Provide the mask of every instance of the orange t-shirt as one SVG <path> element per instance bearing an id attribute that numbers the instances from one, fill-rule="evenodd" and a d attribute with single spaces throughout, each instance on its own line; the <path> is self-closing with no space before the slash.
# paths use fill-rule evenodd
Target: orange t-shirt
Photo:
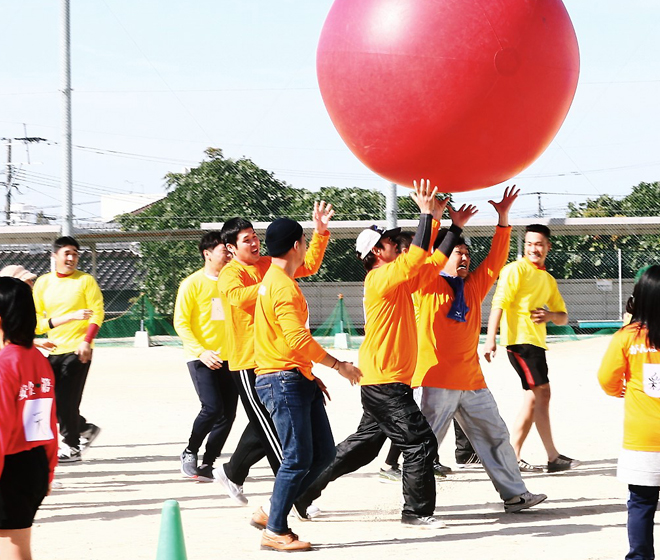
<path id="1" fill-rule="evenodd" d="M 297 369 L 310 380 L 314 379 L 312 372 L 312 362 L 320 362 L 327 356 L 327 352 L 314 340 L 309 329 L 309 313 L 307 303 L 296 281 L 291 278 L 279 266 L 271 266 L 265 275 L 258 290 L 254 320 L 254 355 L 257 375 L 287 370 Z"/>
<path id="2" fill-rule="evenodd" d="M 263 255 L 255 265 L 244 265 L 233 259 L 222 269 L 218 282 L 225 317 L 226 339 L 226 352 L 230 370 L 235 371 L 255 368 L 254 349 L 254 315 L 259 285 L 271 265 L 271 258 Z M 305 262 L 296 272 L 296 277 L 309 276 L 317 272 L 320 267 L 329 238 L 329 231 L 322 235 L 314 233 L 305 256 Z"/>
<path id="3" fill-rule="evenodd" d="M 360 385 L 374 385 L 400 382 L 410 385 L 415 368 L 417 353 L 417 330 L 411 293 L 434 278 L 446 264 L 447 257 L 438 250 L 428 259 L 428 253 L 418 246 L 411 245 L 409 252 L 401 255 L 394 261 L 372 270 L 366 275 L 364 289 L 365 329 L 365 338 L 359 350 L 359 367 L 363 374 Z"/>
<path id="4" fill-rule="evenodd" d="M 489 254 L 477 269 L 468 275 L 464 283 L 464 297 L 469 310 L 466 316 L 466 322 L 458 322 L 447 317 L 454 299 L 454 292 L 445 279 L 441 275 L 415 293 L 418 316 L 418 350 L 416 370 L 412 382 L 412 387 L 422 386 L 458 390 L 476 390 L 486 388 L 486 384 L 479 364 L 478 347 L 482 318 L 481 305 L 497 278 L 508 257 L 511 232 L 511 228 L 497 227 Z"/>

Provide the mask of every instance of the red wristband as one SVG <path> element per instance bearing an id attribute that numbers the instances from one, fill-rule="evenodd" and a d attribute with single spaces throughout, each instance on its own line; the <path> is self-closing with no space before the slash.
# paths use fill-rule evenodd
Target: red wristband
<path id="1" fill-rule="evenodd" d="M 85 338 L 85 342 L 90 343 L 91 343 L 96 336 L 99 330 L 100 326 L 93 323 L 89 323 Z"/>

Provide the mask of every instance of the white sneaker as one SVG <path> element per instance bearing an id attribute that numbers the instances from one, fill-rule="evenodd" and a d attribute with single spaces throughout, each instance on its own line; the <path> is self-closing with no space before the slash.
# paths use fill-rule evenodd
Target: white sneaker
<path id="1" fill-rule="evenodd" d="M 425 529 L 441 529 L 447 527 L 445 523 L 437 517 L 431 516 L 419 516 L 408 514 L 402 514 L 401 523 L 407 526 Z"/>
<path id="2" fill-rule="evenodd" d="M 80 445 L 81 453 L 84 453 L 91 445 L 101 432 L 101 428 L 95 425 L 90 423 L 85 430 L 81 431 L 80 436 Z"/>
<path id="3" fill-rule="evenodd" d="M 306 512 L 307 516 L 309 519 L 313 519 L 317 517 L 321 514 L 321 511 L 319 507 L 313 504 L 312 504 L 307 508 Z"/>
<path id="4" fill-rule="evenodd" d="M 229 479 L 226 475 L 223 464 L 221 466 L 213 470 L 213 474 L 215 482 L 220 482 L 224 485 L 228 495 L 238 504 L 243 506 L 248 504 L 248 500 L 243 493 L 243 487 L 236 484 Z"/>
<path id="5" fill-rule="evenodd" d="M 58 451 L 58 462 L 59 464 L 80 462 L 82 460 L 80 448 L 78 447 L 71 447 L 65 444 L 62 444 Z"/>
<path id="6" fill-rule="evenodd" d="M 504 509 L 506 513 L 515 513 L 534 506 L 542 502 L 548 498 L 545 494 L 533 494 L 529 492 L 526 492 L 522 494 L 514 497 L 504 502 Z"/>

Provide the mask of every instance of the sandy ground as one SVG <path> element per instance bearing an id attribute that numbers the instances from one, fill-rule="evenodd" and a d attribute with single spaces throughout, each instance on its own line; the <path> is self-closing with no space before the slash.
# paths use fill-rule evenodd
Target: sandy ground
<path id="1" fill-rule="evenodd" d="M 614 477 L 622 429 L 622 402 L 604 395 L 594 378 L 609 337 L 554 344 L 548 354 L 553 391 L 552 406 L 554 437 L 560 452 L 584 461 L 576 471 L 551 475 L 543 473 L 524 476 L 529 490 L 548 494 L 548 502 L 516 515 L 504 514 L 501 501 L 483 471 L 459 471 L 437 484 L 437 514 L 445 520 L 449 528 L 433 531 L 407 528 L 400 525 L 400 486 L 381 483 L 377 475 L 386 448 L 372 464 L 331 484 L 317 503 L 324 513 L 311 523 L 291 519 L 292 528 L 315 546 L 315 558 L 346 558 L 353 554 L 380 559 L 416 557 L 514 559 L 622 559 L 627 550 L 625 501 L 627 488 Z M 99 347 L 96 351 L 81 411 L 104 430 L 82 463 L 58 467 L 55 480 L 61 484 L 43 503 L 33 530 L 33 549 L 36 560 L 107 559 L 155 559 L 163 500 L 174 499 L 180 502 L 188 559 L 251 558 L 267 554 L 259 550 L 260 533 L 247 523 L 254 509 L 268 499 L 274 481 L 265 461 L 255 467 L 244 487 L 250 505 L 240 508 L 225 495 L 222 484 L 204 484 L 181 478 L 178 457 L 185 445 L 198 404 L 180 349 L 165 346 L 146 349 Z M 320 367 L 318 373 L 328 385 L 333 399 L 327 408 L 337 443 L 354 431 L 361 414 L 359 392 L 334 372 Z M 511 425 L 520 404 L 522 391 L 504 352 L 500 352 L 493 364 L 483 364 L 487 380 L 507 424 Z M 538 465 L 547 460 L 537 434 L 533 431 L 524 449 L 524 459 Z M 246 421 L 241 411 L 219 464 L 229 457 Z M 441 448 L 441 462 L 453 466 L 453 441 L 447 438 Z M 343 356 L 356 358 L 356 352 L 344 351 Z"/>

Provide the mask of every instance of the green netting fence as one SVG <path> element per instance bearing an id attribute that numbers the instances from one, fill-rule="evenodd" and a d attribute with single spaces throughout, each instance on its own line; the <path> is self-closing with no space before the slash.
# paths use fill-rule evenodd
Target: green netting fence
<path id="1" fill-rule="evenodd" d="M 172 323 L 171 318 L 157 312 L 154 307 L 145 294 L 140 294 L 132 303 L 130 307 L 119 315 L 107 317 L 101 327 L 98 338 L 118 338 L 133 337 L 136 331 L 141 330 L 145 330 L 152 336 L 164 335 L 177 336 Z"/>
<path id="2" fill-rule="evenodd" d="M 339 294 L 337 303 L 328 317 L 312 334 L 323 346 L 348 349 L 358 348 L 361 341 L 361 336 L 358 341 L 358 333 L 350 319 L 347 311 L 343 296 Z"/>

